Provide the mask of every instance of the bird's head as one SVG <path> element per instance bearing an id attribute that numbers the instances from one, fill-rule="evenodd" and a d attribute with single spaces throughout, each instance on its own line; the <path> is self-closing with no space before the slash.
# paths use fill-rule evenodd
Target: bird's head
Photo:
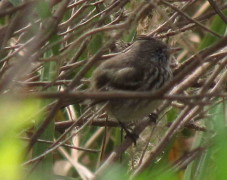
<path id="1" fill-rule="evenodd" d="M 135 50 L 138 56 L 139 56 L 147 60 L 150 60 L 156 63 L 167 65 L 169 64 L 170 50 L 167 44 L 166 44 L 160 40 L 152 37 L 146 36 L 139 36 L 136 41 L 132 44 L 132 50 Z"/>

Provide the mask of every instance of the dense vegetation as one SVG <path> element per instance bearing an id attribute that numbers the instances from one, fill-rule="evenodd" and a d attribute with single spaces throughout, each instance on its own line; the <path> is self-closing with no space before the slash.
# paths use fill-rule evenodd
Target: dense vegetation
<path id="1" fill-rule="evenodd" d="M 202 180 L 227 179 L 227 131 L 226 127 L 227 117 L 227 38 L 226 34 L 227 14 L 227 3 L 222 0 L 156 0 L 152 1 L 130 0 L 3 0 L 0 3 L 0 115 L 1 119 L 0 132 L 0 179 L 6 180 L 37 179 L 61 179 L 65 180 L 78 179 L 128 179 L 145 180 L 149 179 L 170 180 Z M 89 90 L 93 70 L 102 62 L 123 50 L 135 39 L 137 35 L 149 35 L 163 40 L 173 49 L 172 56 L 178 64 L 173 67 L 174 76 L 172 81 L 163 89 L 154 93 L 147 93 L 146 97 L 140 94 L 120 93 L 105 94 Z M 140 135 L 135 145 L 130 137 L 125 138 L 118 123 L 105 113 L 104 107 L 89 107 L 89 100 L 94 99 L 101 100 L 116 97 L 126 98 L 133 95 L 139 98 L 162 99 L 163 103 L 158 110 L 158 118 L 156 122 L 143 121 L 131 126 L 132 130 Z"/>

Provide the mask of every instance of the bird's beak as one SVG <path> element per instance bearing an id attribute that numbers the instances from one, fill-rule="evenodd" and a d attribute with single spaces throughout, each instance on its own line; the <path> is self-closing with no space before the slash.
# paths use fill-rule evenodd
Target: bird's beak
<path id="1" fill-rule="evenodd" d="M 179 64 L 174 56 L 170 56 L 170 67 L 173 69 L 177 69 L 175 68 L 179 67 Z"/>
<path id="2" fill-rule="evenodd" d="M 169 50 L 170 56 L 170 66 L 172 69 L 176 69 L 179 65 L 179 63 L 176 59 L 173 54 L 177 53 L 177 52 L 182 50 L 182 48 L 175 48 L 171 47 Z"/>

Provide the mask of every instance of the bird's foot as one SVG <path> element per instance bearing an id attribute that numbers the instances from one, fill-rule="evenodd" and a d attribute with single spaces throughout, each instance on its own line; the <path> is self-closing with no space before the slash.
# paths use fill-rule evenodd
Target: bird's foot
<path id="1" fill-rule="evenodd" d="M 125 138 L 130 138 L 135 146 L 136 146 L 136 142 L 139 137 L 138 134 L 132 133 L 129 131 L 126 132 L 125 130 L 126 133 Z"/>
<path id="2" fill-rule="evenodd" d="M 126 133 L 125 138 L 129 138 L 128 137 L 133 141 L 134 145 L 136 145 L 136 140 L 140 137 L 138 135 L 129 131 L 130 128 L 126 127 L 127 126 L 123 123 L 119 121 L 119 123 L 122 128 L 125 132 Z"/>
<path id="3" fill-rule="evenodd" d="M 158 118 L 158 114 L 156 113 L 150 113 L 148 116 L 149 120 L 153 123 L 156 123 Z"/>

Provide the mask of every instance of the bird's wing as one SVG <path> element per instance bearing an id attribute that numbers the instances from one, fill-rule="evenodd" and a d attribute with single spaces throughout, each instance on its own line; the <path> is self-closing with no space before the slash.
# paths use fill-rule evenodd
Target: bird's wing
<path id="1" fill-rule="evenodd" d="M 127 67 L 121 68 L 113 67 L 111 68 L 102 70 L 101 73 L 96 74 L 95 81 L 96 79 L 96 88 L 106 90 L 114 89 L 119 90 L 134 90 L 138 89 L 143 81 L 144 75 L 144 71 L 139 71 L 137 70 L 133 67 Z"/>
<path id="2" fill-rule="evenodd" d="M 137 69 L 128 67 L 129 68 L 124 68 L 115 72 L 113 75 L 116 78 L 111 82 L 112 84 L 112 86 L 116 86 L 116 88 L 124 90 L 132 90 L 145 91 L 159 88 L 163 85 L 165 81 L 165 77 L 164 76 L 160 76 L 161 72 L 160 73 L 161 69 L 156 67 L 155 65 L 150 64 L 149 66 Z"/>
<path id="3" fill-rule="evenodd" d="M 112 75 L 113 79 L 112 77 L 111 85 L 114 87 L 118 89 L 127 90 L 134 90 L 138 89 L 143 81 L 144 75 L 144 71 L 138 71 L 138 68 L 136 71 L 135 67 L 124 67 L 126 68 L 119 69 L 115 71 Z"/>

